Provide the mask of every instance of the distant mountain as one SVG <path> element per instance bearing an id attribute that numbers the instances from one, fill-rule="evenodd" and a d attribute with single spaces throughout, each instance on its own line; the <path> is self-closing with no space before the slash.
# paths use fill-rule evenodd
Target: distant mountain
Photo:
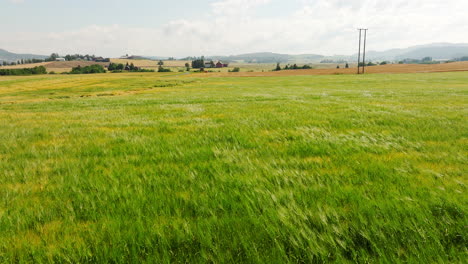
<path id="1" fill-rule="evenodd" d="M 407 59 L 421 59 L 425 57 L 431 57 L 436 60 L 441 60 L 446 59 L 448 60 L 458 58 L 464 56 L 468 56 L 468 44 L 435 43 L 433 44 L 415 46 L 403 49 L 393 49 L 379 52 L 375 51 L 371 51 L 367 52 L 367 56 L 369 60 L 389 60 L 393 61 Z M 355 53 L 354 57 L 358 57 Z"/>
<path id="2" fill-rule="evenodd" d="M 420 45 L 402 49 L 392 49 L 384 51 L 368 51 L 366 54 L 366 61 L 397 61 L 405 59 L 421 59 L 425 57 L 431 57 L 435 60 L 447 60 L 459 58 L 464 56 L 468 56 L 468 44 L 436 43 L 425 45 Z M 266 52 L 256 53 L 226 56 L 212 56 L 206 57 L 214 60 L 250 62 L 263 63 L 274 63 L 278 62 L 285 63 L 311 63 L 323 61 L 329 61 L 340 62 L 347 61 L 352 62 L 357 61 L 357 53 L 352 55 L 340 55 L 326 56 L 314 54 L 291 55 Z"/>
<path id="3" fill-rule="evenodd" d="M 262 52 L 260 53 L 253 53 L 237 55 L 225 56 L 207 56 L 208 59 L 225 61 L 228 62 L 239 62 L 262 63 L 276 63 L 278 62 L 283 63 L 306 62 L 312 62 L 320 60 L 324 56 L 320 55 L 312 54 L 292 55 L 267 52 Z"/>
<path id="4" fill-rule="evenodd" d="M 373 51 L 371 50 L 366 53 L 366 60 L 375 62 L 380 61 L 397 61 L 407 59 L 421 59 L 425 57 L 431 57 L 435 60 L 454 59 L 459 58 L 464 56 L 468 56 L 468 43 L 457 44 L 449 43 L 434 43 L 432 44 L 415 46 L 402 49 L 392 49 L 384 51 Z M 315 54 L 306 54 L 294 55 L 266 52 L 261 52 L 257 53 L 253 53 L 225 56 L 206 56 L 206 59 L 211 59 L 215 61 L 219 60 L 225 62 L 266 63 L 312 63 L 317 63 L 322 61 L 345 62 L 353 62 L 357 61 L 357 53 L 352 55 L 340 55 L 326 56 Z M 0 49 L 0 61 L 6 61 L 11 62 L 23 59 L 44 59 L 48 57 L 43 55 L 25 54 L 16 54 Z M 134 56 L 138 59 L 165 60 L 169 57 L 155 56 Z"/>
<path id="5" fill-rule="evenodd" d="M 15 62 L 22 59 L 44 59 L 48 57 L 48 56 L 43 55 L 27 54 L 20 54 L 12 53 L 2 49 L 0 49 L 0 61 Z"/>

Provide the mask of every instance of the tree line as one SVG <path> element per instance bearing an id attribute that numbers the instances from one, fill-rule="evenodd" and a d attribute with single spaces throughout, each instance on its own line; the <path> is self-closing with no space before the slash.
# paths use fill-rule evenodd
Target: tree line
<path id="1" fill-rule="evenodd" d="M 281 63 L 277 63 L 277 65 L 275 69 L 273 71 L 290 70 L 307 69 L 312 69 L 312 67 L 311 66 L 306 64 L 302 66 L 298 66 L 297 64 L 292 64 L 294 65 L 287 64 L 283 69 L 280 64 Z"/>
<path id="2" fill-rule="evenodd" d="M 195 58 L 192 60 L 191 67 L 195 69 L 200 69 L 205 67 L 205 60 L 204 56 L 203 56 L 199 58 Z"/>
<path id="3" fill-rule="evenodd" d="M 70 74 L 88 74 L 101 73 L 105 73 L 107 72 L 103 66 L 99 65 L 89 65 L 91 66 L 87 66 L 83 67 L 79 66 L 72 68 Z"/>
<path id="4" fill-rule="evenodd" d="M 110 71 L 115 73 L 124 71 L 135 72 L 154 72 L 154 70 L 150 69 L 143 69 L 139 67 L 134 66 L 134 64 L 133 63 L 129 64 L 127 61 L 126 65 L 125 65 L 121 63 L 110 63 L 108 67 L 106 68 Z"/>
<path id="5" fill-rule="evenodd" d="M 16 61 L 12 62 L 2 61 L 2 65 L 5 66 L 10 66 L 26 64 L 30 64 L 44 62 L 44 59 L 23 59 Z"/>
<path id="6" fill-rule="evenodd" d="M 45 67 L 43 66 L 38 66 L 33 68 L 13 69 L 0 69 L 0 76 L 11 75 L 32 75 L 43 74 L 47 74 L 47 71 Z"/>
<path id="7" fill-rule="evenodd" d="M 56 61 L 57 58 L 61 58 L 61 56 L 57 53 L 52 53 L 50 56 L 44 59 L 38 59 L 34 58 L 28 59 L 22 59 L 15 61 L 12 62 L 4 61 L 1 62 L 1 65 L 6 66 L 12 66 L 17 65 L 30 64 L 46 62 Z M 110 59 L 106 58 L 99 57 L 94 55 L 90 55 L 86 54 L 87 55 L 75 54 L 72 55 L 70 54 L 67 55 L 63 57 L 66 61 L 73 61 L 78 60 L 91 61 L 102 60 L 102 62 L 110 62 Z"/>

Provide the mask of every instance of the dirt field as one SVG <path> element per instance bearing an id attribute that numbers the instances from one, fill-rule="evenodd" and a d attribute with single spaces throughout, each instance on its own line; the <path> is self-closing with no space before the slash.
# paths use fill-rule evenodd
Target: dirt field
<path id="1" fill-rule="evenodd" d="M 52 62 L 40 62 L 42 63 L 25 64 L 18 65 L 6 66 L 0 66 L 0 69 L 16 69 L 31 68 L 39 66 L 43 66 L 48 67 L 46 66 Z"/>
<path id="2" fill-rule="evenodd" d="M 439 72 L 468 71 L 468 62 L 453 62 L 455 63 L 437 64 L 426 65 L 422 64 L 394 64 L 378 66 L 366 67 L 366 73 L 416 73 Z M 206 73 L 205 77 L 226 77 L 230 76 L 235 77 L 246 77 L 279 76 L 309 75 L 322 75 L 345 74 L 354 74 L 357 72 L 357 68 L 351 68 L 347 69 L 323 69 L 301 70 L 284 70 L 276 72 L 269 71 L 267 72 L 243 72 L 235 73 Z"/>

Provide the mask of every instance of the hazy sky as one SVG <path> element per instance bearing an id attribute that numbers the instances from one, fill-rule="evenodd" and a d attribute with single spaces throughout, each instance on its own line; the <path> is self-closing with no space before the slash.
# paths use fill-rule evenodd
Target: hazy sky
<path id="1" fill-rule="evenodd" d="M 267 51 L 292 54 L 307 53 L 330 55 L 355 53 L 357 49 L 357 27 L 369 27 L 369 50 L 382 50 L 436 42 L 468 43 L 468 0 L 163 0 L 0 0 L 0 9 L 2 16 L 0 30 L 0 47 L 14 52 L 48 54 L 55 52 L 62 54 L 73 53 L 85 53 L 108 56 L 119 56 L 125 54 L 164 56 L 227 55 L 251 52 Z"/>

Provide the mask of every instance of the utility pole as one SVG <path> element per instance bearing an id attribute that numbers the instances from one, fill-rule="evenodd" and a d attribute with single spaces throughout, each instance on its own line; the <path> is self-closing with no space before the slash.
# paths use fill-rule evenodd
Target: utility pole
<path id="1" fill-rule="evenodd" d="M 361 29 L 363 28 L 357 30 L 359 30 L 359 42 L 358 61 L 358 74 L 361 74 L 361 65 L 360 67 L 361 59 L 361 47 L 362 35 L 362 31 L 364 31 L 364 39 L 363 50 L 363 54 L 362 59 L 363 57 L 362 64 L 362 74 L 366 73 L 365 72 L 365 61 L 366 51 L 367 33 L 368 29 Z"/>
<path id="2" fill-rule="evenodd" d="M 358 70 L 357 74 L 360 74 L 360 64 L 359 66 L 360 62 L 361 54 L 360 51 L 361 53 L 361 47 L 362 31 L 363 30 L 359 29 L 359 44 L 358 59 Z"/>

